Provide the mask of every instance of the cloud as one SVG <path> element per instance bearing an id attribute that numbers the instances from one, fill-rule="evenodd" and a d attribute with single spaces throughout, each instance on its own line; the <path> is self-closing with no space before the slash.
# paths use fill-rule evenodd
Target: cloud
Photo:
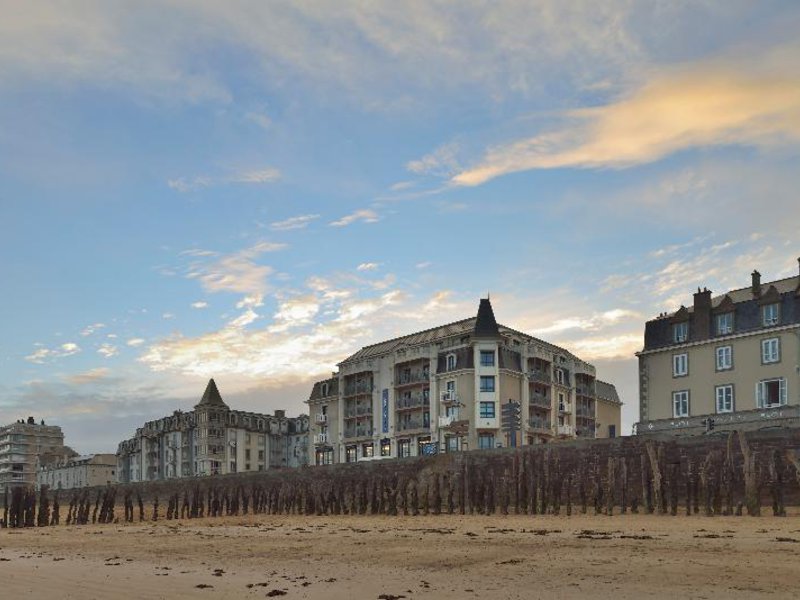
<path id="1" fill-rule="evenodd" d="M 249 120 L 265 130 L 270 128 L 272 124 L 271 118 L 267 114 L 260 112 L 252 111 L 245 114 L 245 119 Z"/>
<path id="2" fill-rule="evenodd" d="M 109 374 L 110 372 L 108 368 L 102 367 L 100 368 L 96 368 L 85 372 L 67 376 L 65 378 L 66 381 L 74 385 L 79 385 L 79 386 L 96 383 L 100 381 L 108 379 Z"/>
<path id="3" fill-rule="evenodd" d="M 68 342 L 62 344 L 56 348 L 47 348 L 40 345 L 34 352 L 24 358 L 26 360 L 35 364 L 44 364 L 49 359 L 54 359 L 71 356 L 80 352 L 81 350 L 77 344 L 72 342 Z"/>
<path id="4" fill-rule="evenodd" d="M 357 266 L 357 271 L 373 271 L 379 269 L 379 264 L 374 262 L 365 262 L 367 263 L 362 263 Z"/>
<path id="5" fill-rule="evenodd" d="M 80 333 L 81 337 L 87 337 L 91 335 L 96 332 L 96 331 L 105 327 L 104 323 L 96 323 L 91 325 L 90 325 L 83 329 Z"/>
<path id="6" fill-rule="evenodd" d="M 449 177 L 462 169 L 456 157 L 460 149 L 458 143 L 452 142 L 440 147 L 428 154 L 417 160 L 413 160 L 407 163 L 406 167 L 410 172 L 421 175 L 433 175 L 441 177 Z"/>
<path id="7" fill-rule="evenodd" d="M 186 193 L 213 186 L 229 184 L 262 184 L 275 182 L 280 179 L 281 173 L 278 169 L 270 167 L 260 169 L 239 171 L 229 175 L 225 176 L 214 177 L 209 175 L 202 175 L 191 177 L 180 177 L 168 180 L 166 185 L 170 188 L 182 193 Z"/>
<path id="8" fill-rule="evenodd" d="M 162 312 L 162 319 L 166 320 L 170 320 L 175 318 L 175 315 L 172 313 L 168 312 L 164 312 L 163 314 Z"/>
<path id="9" fill-rule="evenodd" d="M 203 309 L 208 307 L 209 305 L 207 302 L 203 301 L 197 301 L 190 304 L 191 308 L 198 309 Z"/>
<path id="10" fill-rule="evenodd" d="M 273 222 L 269 225 L 272 230 L 281 231 L 300 229 L 307 227 L 311 222 L 319 218 L 320 214 L 308 214 L 306 215 L 301 215 L 293 217 L 280 221 Z"/>
<path id="11" fill-rule="evenodd" d="M 800 46 L 793 45 L 775 49 L 764 55 L 746 60 L 714 61 L 660 71 L 626 97 L 616 102 L 595 108 L 576 110 L 566 113 L 567 123 L 562 128 L 489 149 L 481 161 L 450 178 L 453 184 L 466 186 L 479 185 L 499 176 L 521 171 L 560 168 L 624 168 L 655 161 L 674 153 L 691 148 L 725 145 L 737 145 L 763 147 L 800 143 L 800 76 L 795 68 L 800 56 Z"/>
<path id="12" fill-rule="evenodd" d="M 133 338 L 131 339 L 130 339 L 126 342 L 127 346 L 132 347 L 138 347 L 142 345 L 146 340 L 142 338 Z"/>
<path id="13" fill-rule="evenodd" d="M 100 345 L 97 351 L 101 355 L 106 358 L 111 358 L 119 354 L 119 352 L 117 347 L 109 343 L 104 343 Z"/>
<path id="14" fill-rule="evenodd" d="M 360 209 L 337 220 L 330 223 L 330 226 L 337 227 L 342 227 L 347 226 L 356 222 L 373 223 L 379 221 L 379 216 L 373 209 Z"/>

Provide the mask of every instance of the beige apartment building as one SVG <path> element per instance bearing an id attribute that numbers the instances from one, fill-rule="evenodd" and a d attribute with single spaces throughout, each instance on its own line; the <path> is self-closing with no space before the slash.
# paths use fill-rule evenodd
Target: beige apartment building
<path id="1" fill-rule="evenodd" d="M 646 324 L 644 349 L 638 353 L 640 386 L 640 422 L 635 426 L 638 434 L 672 433 L 678 435 L 703 433 L 707 430 L 744 429 L 800 425 L 800 276 L 764 283 L 758 271 L 753 271 L 750 286 L 715 296 L 707 289 L 697 290 L 691 307 L 682 306 L 674 313 L 664 313 Z"/>
<path id="2" fill-rule="evenodd" d="M 121 483 L 258 471 L 276 468 L 305 466 L 308 460 L 308 442 L 309 420 L 305 414 L 295 418 L 288 417 L 280 410 L 273 415 L 233 410 L 224 402 L 213 379 L 211 379 L 200 401 L 191 412 L 176 411 L 171 415 L 144 424 L 133 437 L 120 443 L 117 454 L 117 479 Z"/>
<path id="3" fill-rule="evenodd" d="M 116 483 L 117 457 L 113 454 L 95 454 L 74 457 L 58 461 L 48 465 L 40 466 L 36 476 L 37 488 L 45 486 L 53 490 L 65 490 L 86 487 L 92 487 Z"/>
<path id="4" fill-rule="evenodd" d="M 338 372 L 314 385 L 308 400 L 312 432 L 311 463 L 316 465 L 403 457 L 502 446 L 544 443 L 579 437 L 614 437 L 619 435 L 621 404 L 613 385 L 596 381 L 595 367 L 562 348 L 496 323 L 490 299 L 481 299 L 477 316 L 365 347 L 338 364 Z M 511 402 L 520 415 L 518 426 L 504 428 L 503 413 Z"/>
<path id="5" fill-rule="evenodd" d="M 32 486 L 36 485 L 37 470 L 40 466 L 75 455 L 74 451 L 64 445 L 64 436 L 60 426 L 46 425 L 43 420 L 38 424 L 32 416 L 0 428 L 0 491 L 17 486 Z"/>

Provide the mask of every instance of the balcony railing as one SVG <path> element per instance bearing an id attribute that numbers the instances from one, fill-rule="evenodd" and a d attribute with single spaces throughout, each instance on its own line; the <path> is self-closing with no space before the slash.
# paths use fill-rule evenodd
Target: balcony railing
<path id="1" fill-rule="evenodd" d="M 441 402 L 448 404 L 456 404 L 460 403 L 460 397 L 456 392 L 452 391 L 445 391 L 441 393 Z"/>
<path id="2" fill-rule="evenodd" d="M 358 427 L 354 428 L 345 428 L 344 435 L 345 438 L 351 438 L 368 437 L 373 435 L 374 431 L 372 428 L 366 427 Z"/>
<path id="3" fill-rule="evenodd" d="M 561 435 L 568 436 L 572 436 L 574 430 L 572 426 L 570 425 L 559 425 L 558 428 L 558 434 Z"/>
<path id="4" fill-rule="evenodd" d="M 576 393 L 579 395 L 594 397 L 595 395 L 595 389 L 593 385 L 583 384 L 576 384 Z"/>
<path id="5" fill-rule="evenodd" d="M 448 416 L 438 416 L 438 427 L 443 428 L 448 427 L 453 424 L 453 422 L 457 421 L 458 419 L 457 415 L 452 415 Z"/>
<path id="6" fill-rule="evenodd" d="M 410 373 L 404 373 L 398 376 L 396 385 L 400 386 L 418 383 L 428 382 L 430 379 L 430 375 L 428 371 L 422 370 L 424 371 L 414 371 Z"/>
<path id="7" fill-rule="evenodd" d="M 318 412 L 315 416 L 315 422 L 318 423 L 327 423 L 327 414 L 319 413 Z"/>
<path id="8" fill-rule="evenodd" d="M 545 394 L 535 393 L 530 395 L 530 404 L 534 406 L 550 409 L 551 407 L 551 398 Z"/>
<path id="9" fill-rule="evenodd" d="M 323 433 L 319 434 L 315 434 L 313 437 L 313 443 L 316 445 L 323 444 L 327 444 L 329 439 L 328 434 L 326 433 Z"/>
<path id="10" fill-rule="evenodd" d="M 552 379 L 551 374 L 546 371 L 535 369 L 529 370 L 529 377 L 532 381 L 536 381 L 544 383 L 551 383 Z"/>
<path id="11" fill-rule="evenodd" d="M 372 415 L 372 405 L 361 405 L 363 406 L 350 407 L 345 410 L 345 418 L 353 418 L 363 416 L 368 416 Z"/>
<path id="12" fill-rule="evenodd" d="M 374 388 L 373 384 L 370 382 L 360 382 L 358 383 L 345 385 L 344 396 L 351 396 L 363 394 L 371 394 Z"/>
<path id="13" fill-rule="evenodd" d="M 540 419 L 529 419 L 529 428 L 533 430 L 551 432 L 551 422 Z"/>
<path id="14" fill-rule="evenodd" d="M 424 423 L 424 421 L 419 419 L 414 419 L 406 421 L 399 421 L 397 429 L 399 431 L 406 431 L 418 429 L 425 429 L 429 428 L 429 425 Z"/>
<path id="15" fill-rule="evenodd" d="M 576 410 L 576 414 L 578 417 L 594 419 L 595 415 L 594 409 L 585 406 L 579 405 Z"/>
<path id="16" fill-rule="evenodd" d="M 430 401 L 429 397 L 422 394 L 413 395 L 405 397 L 401 397 L 396 400 L 396 408 L 399 410 L 426 407 L 430 406 Z"/>

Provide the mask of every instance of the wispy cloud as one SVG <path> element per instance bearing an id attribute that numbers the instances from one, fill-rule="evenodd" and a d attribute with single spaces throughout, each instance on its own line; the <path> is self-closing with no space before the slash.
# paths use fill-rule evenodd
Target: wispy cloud
<path id="1" fill-rule="evenodd" d="M 369 209 L 359 209 L 337 220 L 330 223 L 330 226 L 337 227 L 342 227 L 350 225 L 357 222 L 370 223 L 378 222 L 380 218 L 376 211 Z"/>
<path id="2" fill-rule="evenodd" d="M 270 229 L 277 231 L 284 231 L 289 230 L 302 229 L 308 226 L 312 222 L 321 216 L 318 214 L 307 214 L 293 217 L 280 221 L 270 223 Z"/>
<path id="3" fill-rule="evenodd" d="M 374 262 L 366 262 L 358 265 L 357 267 L 357 271 L 373 271 L 379 269 L 379 264 Z"/>
<path id="4" fill-rule="evenodd" d="M 440 147 L 419 159 L 408 162 L 406 166 L 408 170 L 416 174 L 423 175 L 433 175 L 441 177 L 449 177 L 461 170 L 457 156 L 460 149 L 458 143 L 451 142 Z"/>
<path id="5" fill-rule="evenodd" d="M 97 351 L 101 355 L 106 358 L 111 358 L 119 354 L 119 349 L 114 345 L 109 343 L 101 344 Z"/>
<path id="6" fill-rule="evenodd" d="M 35 364 L 43 364 L 49 359 L 54 359 L 71 356 L 80 352 L 81 350 L 77 344 L 72 342 L 66 342 L 55 348 L 47 348 L 40 344 L 38 348 L 32 353 L 25 357 L 26 360 Z"/>
<path id="7" fill-rule="evenodd" d="M 191 308 L 198 309 L 204 309 L 208 307 L 209 306 L 208 302 L 204 301 L 197 301 L 190 304 Z"/>
<path id="8" fill-rule="evenodd" d="M 477 164 L 454 175 L 451 180 L 454 184 L 468 186 L 480 185 L 496 177 L 520 171 L 569 167 L 586 168 L 622 168 L 655 161 L 673 153 L 690 148 L 723 145 L 770 146 L 800 142 L 800 77 L 795 66 L 800 59 L 800 46 L 793 45 L 776 49 L 755 59 L 732 61 L 715 61 L 660 72 L 624 99 L 604 106 L 567 112 L 568 123 L 562 128 L 490 149 Z"/>
<path id="9" fill-rule="evenodd" d="M 95 323 L 84 328 L 79 334 L 83 337 L 87 337 L 91 335 L 100 329 L 105 328 L 105 324 L 101 323 Z"/>
<path id="10" fill-rule="evenodd" d="M 128 340 L 127 340 L 126 344 L 130 347 L 138 347 L 145 343 L 146 340 L 142 338 L 132 338 Z"/>
<path id="11" fill-rule="evenodd" d="M 65 378 L 69 383 L 80 386 L 95 383 L 106 379 L 109 377 L 110 371 L 108 368 L 103 367 L 92 369 L 88 371 L 67 376 Z"/>
<path id="12" fill-rule="evenodd" d="M 192 177 L 180 177 L 167 180 L 167 186 L 181 193 L 185 193 L 212 186 L 230 184 L 261 184 L 270 183 L 280 180 L 281 174 L 278 169 L 271 167 L 266 167 L 258 169 L 239 171 L 226 176 L 220 176 L 200 175 Z"/>

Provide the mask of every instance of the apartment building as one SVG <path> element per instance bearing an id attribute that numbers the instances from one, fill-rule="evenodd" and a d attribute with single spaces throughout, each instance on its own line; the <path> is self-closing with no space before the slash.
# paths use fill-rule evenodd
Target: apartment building
<path id="1" fill-rule="evenodd" d="M 800 426 L 800 275 L 762 284 L 760 272 L 753 271 L 750 286 L 713 296 L 711 290 L 698 288 L 690 307 L 682 306 L 675 313 L 663 313 L 645 324 L 644 349 L 638 353 L 640 389 L 640 422 L 635 426 L 638 434 L 672 433 L 678 435 L 703 433 L 708 429 L 753 429 L 776 426 Z"/>
<path id="2" fill-rule="evenodd" d="M 116 483 L 117 457 L 113 454 L 92 454 L 63 459 L 48 465 L 39 466 L 36 476 L 37 489 L 45 486 L 53 490 L 66 490 L 85 487 L 92 487 Z"/>
<path id="3" fill-rule="evenodd" d="M 0 491 L 17 486 L 35 486 L 37 469 L 41 466 L 77 454 L 64 445 L 64 436 L 60 426 L 46 425 L 42 419 L 38 424 L 32 416 L 25 420 L 20 420 L 12 424 L 0 427 Z"/>
<path id="4" fill-rule="evenodd" d="M 477 316 L 365 347 L 338 364 L 338 372 L 313 386 L 308 402 L 312 425 L 311 463 L 316 465 L 413 456 L 501 446 L 544 443 L 562 439 L 617 436 L 619 432 L 621 403 L 612 384 L 600 384 L 603 391 L 599 396 L 595 367 L 562 348 L 496 323 L 490 299 L 481 299 Z M 518 427 L 504 429 L 501 416 L 509 402 L 520 416 Z"/>
<path id="5" fill-rule="evenodd" d="M 191 412 L 176 411 L 171 415 L 144 424 L 133 437 L 120 443 L 117 452 L 117 478 L 122 483 L 267 470 L 274 468 L 305 466 L 308 460 L 308 442 L 309 420 L 305 414 L 292 419 L 279 410 L 273 415 L 233 410 L 223 401 L 215 382 L 211 378 L 200 401 Z"/>

